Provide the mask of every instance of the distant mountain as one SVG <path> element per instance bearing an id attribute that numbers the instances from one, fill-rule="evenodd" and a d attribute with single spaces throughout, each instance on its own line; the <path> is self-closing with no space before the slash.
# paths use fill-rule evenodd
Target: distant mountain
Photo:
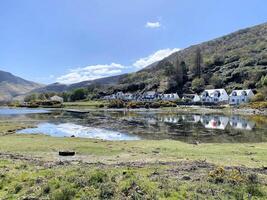
<path id="1" fill-rule="evenodd" d="M 91 85 L 114 85 L 118 84 L 120 80 L 126 76 L 126 74 L 122 74 L 124 75 L 113 76 L 99 79 L 87 81 L 85 81 L 73 84 L 68 85 L 59 83 L 56 83 L 52 84 L 39 88 L 32 91 L 31 92 L 41 93 L 46 92 L 57 92 L 55 93 L 70 91 L 74 89 L 81 88 L 85 88 L 90 86 Z"/>
<path id="2" fill-rule="evenodd" d="M 0 69 L 0 102 L 3 102 L 11 100 L 12 98 L 17 96 L 19 95 L 23 95 L 33 90 L 38 88 L 43 87 L 43 85 L 29 81 L 23 79 L 19 77 L 15 76 L 8 72 L 2 71 Z"/>

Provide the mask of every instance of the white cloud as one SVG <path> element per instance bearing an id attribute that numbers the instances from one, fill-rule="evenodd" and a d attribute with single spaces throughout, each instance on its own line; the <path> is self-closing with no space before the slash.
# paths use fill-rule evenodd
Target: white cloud
<path id="1" fill-rule="evenodd" d="M 97 79 L 114 75 L 116 75 L 120 74 L 125 67 L 125 66 L 116 63 L 112 63 L 108 65 L 95 65 L 89 66 L 82 68 L 78 68 L 70 70 L 71 71 L 67 74 L 59 77 L 57 79 L 58 82 L 66 84 L 70 84 L 79 82 L 84 81 Z"/>
<path id="2" fill-rule="evenodd" d="M 152 54 L 146 57 L 142 58 L 141 58 L 134 63 L 133 66 L 139 69 L 143 68 L 153 63 L 161 60 L 167 57 L 173 53 L 178 51 L 181 49 L 176 48 L 172 49 L 168 48 L 167 49 L 163 49 L 159 50 Z"/>
<path id="3" fill-rule="evenodd" d="M 129 72 L 133 72 L 134 71 L 139 70 L 155 62 L 159 61 L 175 52 L 181 50 L 177 48 L 171 49 L 167 48 L 169 49 L 165 49 L 159 50 L 152 54 L 146 57 L 142 58 L 138 60 L 133 63 L 131 68 L 124 65 L 115 63 L 99 65 L 94 65 L 72 69 L 66 74 L 61 76 L 56 79 L 58 83 L 59 82 L 65 84 L 70 84 L 85 81 L 97 79 Z"/>
<path id="4" fill-rule="evenodd" d="M 152 28 L 152 29 L 156 28 L 160 28 L 161 27 L 161 23 L 159 22 L 147 22 L 145 26 L 147 28 Z"/>

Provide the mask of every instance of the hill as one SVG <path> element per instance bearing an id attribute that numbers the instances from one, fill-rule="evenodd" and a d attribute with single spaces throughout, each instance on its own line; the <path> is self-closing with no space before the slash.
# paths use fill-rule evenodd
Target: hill
<path id="1" fill-rule="evenodd" d="M 117 91 L 132 92 L 143 92 L 151 90 L 156 90 L 162 92 L 173 92 L 184 93 L 199 92 L 206 88 L 213 88 L 224 87 L 228 91 L 235 89 L 247 88 L 256 89 L 261 77 L 267 75 L 267 23 L 244 29 L 213 40 L 196 45 L 191 46 L 175 53 L 166 58 L 147 67 L 135 73 L 131 73 L 89 81 L 86 81 L 70 85 L 65 85 L 57 83 L 32 91 L 35 92 L 64 92 L 79 88 L 89 88 L 90 91 L 97 94 L 101 93 L 103 95 L 112 93 Z"/>
<path id="2" fill-rule="evenodd" d="M 204 85 L 202 89 L 207 88 L 224 87 L 228 90 L 239 88 L 256 88 L 257 83 L 261 77 L 267 74 L 267 23 L 237 31 L 233 33 L 201 44 L 192 46 L 183 50 L 177 52 L 164 59 L 163 60 L 136 73 L 129 74 L 120 80 L 119 87 L 123 90 L 135 89 L 145 91 L 149 90 L 170 91 L 192 92 L 196 89 L 192 86 L 192 82 L 197 76 L 204 79 Z M 200 74 L 197 73 L 196 62 L 197 53 L 199 54 Z M 176 72 L 178 76 L 173 76 L 172 72 Z M 167 72 L 170 70 L 175 70 L 170 73 Z M 184 79 L 182 77 L 186 75 Z"/>
<path id="3" fill-rule="evenodd" d="M 0 102 L 3 102 L 11 100 L 12 98 L 17 96 L 19 95 L 23 95 L 37 88 L 42 87 L 43 87 L 43 85 L 29 81 L 23 79 L 19 77 L 15 76 L 8 72 L 2 71 L 0 69 Z"/>

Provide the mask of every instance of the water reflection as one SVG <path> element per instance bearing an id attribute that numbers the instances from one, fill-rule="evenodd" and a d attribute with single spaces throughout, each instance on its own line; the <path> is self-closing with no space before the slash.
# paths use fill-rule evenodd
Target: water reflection
<path id="1" fill-rule="evenodd" d="M 159 121 L 167 123 L 171 123 L 176 124 L 180 121 L 182 121 L 188 123 L 196 123 L 200 122 L 206 129 L 217 129 L 224 130 L 229 126 L 230 126 L 235 129 L 247 130 L 251 130 L 255 127 L 255 123 L 253 122 L 240 117 L 241 116 L 231 116 L 231 117 L 215 115 L 182 115 L 180 116 L 173 116 L 161 117 L 160 116 Z M 148 122 L 153 120 L 150 119 Z"/>
<path id="2" fill-rule="evenodd" d="M 97 135 L 101 135 L 102 131 L 106 136 L 106 130 L 112 131 L 116 133 L 123 133 L 130 136 L 136 136 L 140 139 L 159 140 L 165 139 L 178 140 L 189 143 L 195 142 L 196 140 L 205 143 L 241 142 L 245 143 L 252 142 L 267 142 L 267 117 L 263 116 L 247 117 L 235 115 L 229 116 L 218 114 L 200 114 L 178 113 L 159 111 L 106 111 L 93 110 L 88 113 L 73 113 L 58 111 L 53 111 L 49 113 L 20 115 L 6 117 L 8 120 L 33 121 L 34 124 L 47 123 L 55 125 L 66 124 L 70 123 L 74 126 L 90 127 L 91 135 L 95 132 Z M 86 134 L 88 133 L 86 129 L 80 128 L 80 134 Z M 51 128 L 59 130 L 57 126 L 51 126 Z M 70 133 L 75 133 L 75 129 L 71 129 Z M 95 131 L 94 128 L 101 131 Z"/>
<path id="3" fill-rule="evenodd" d="M 48 123 L 40 123 L 37 128 L 30 128 L 18 131 L 17 133 L 20 134 L 42 134 L 49 135 L 53 137 L 72 137 L 87 138 L 91 138 L 98 139 L 119 141 L 132 140 L 137 140 L 141 139 L 137 136 L 134 136 L 114 131 L 107 130 L 98 128 L 88 127 L 83 126 L 74 124 L 72 123 L 54 124 Z"/>

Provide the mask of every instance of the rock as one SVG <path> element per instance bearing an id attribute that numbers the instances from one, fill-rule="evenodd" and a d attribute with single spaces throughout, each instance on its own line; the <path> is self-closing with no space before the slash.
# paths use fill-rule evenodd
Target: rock
<path id="1" fill-rule="evenodd" d="M 71 135 L 71 138 L 75 138 L 76 136 L 75 135 Z"/>

